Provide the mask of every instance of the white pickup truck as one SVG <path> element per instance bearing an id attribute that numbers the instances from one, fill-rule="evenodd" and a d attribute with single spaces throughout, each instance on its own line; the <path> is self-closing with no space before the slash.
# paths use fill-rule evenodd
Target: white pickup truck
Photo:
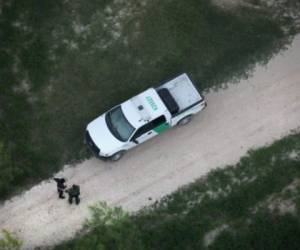
<path id="1" fill-rule="evenodd" d="M 183 125 L 188 123 L 193 115 L 201 111 L 206 107 L 206 103 L 204 99 L 186 74 L 182 74 L 174 79 L 156 87 L 148 89 L 106 112 L 88 124 L 85 135 L 85 141 L 88 146 L 95 155 L 100 158 L 115 161 L 119 160 L 126 151 L 146 141 L 172 127 L 176 125 Z"/>

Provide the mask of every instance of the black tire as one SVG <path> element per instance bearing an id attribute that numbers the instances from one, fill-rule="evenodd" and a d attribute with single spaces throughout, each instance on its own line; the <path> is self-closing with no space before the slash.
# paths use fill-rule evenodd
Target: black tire
<path id="1" fill-rule="evenodd" d="M 110 155 L 110 160 L 114 162 L 119 161 L 123 156 L 125 152 L 124 151 L 120 151 L 116 153 L 111 156 Z"/>
<path id="2" fill-rule="evenodd" d="M 182 126 L 186 125 L 187 124 L 192 120 L 192 116 L 190 115 L 187 116 L 178 121 L 177 125 Z"/>

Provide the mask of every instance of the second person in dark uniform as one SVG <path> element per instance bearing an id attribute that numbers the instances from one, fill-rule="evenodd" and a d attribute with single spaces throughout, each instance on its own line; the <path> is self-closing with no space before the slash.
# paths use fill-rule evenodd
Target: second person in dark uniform
<path id="1" fill-rule="evenodd" d="M 79 199 L 80 191 L 80 187 L 77 185 L 73 184 L 72 187 L 66 190 L 66 194 L 67 192 L 69 196 L 68 200 L 71 205 L 73 201 L 73 197 L 75 199 L 75 203 L 78 205 L 80 202 L 80 197 Z"/>

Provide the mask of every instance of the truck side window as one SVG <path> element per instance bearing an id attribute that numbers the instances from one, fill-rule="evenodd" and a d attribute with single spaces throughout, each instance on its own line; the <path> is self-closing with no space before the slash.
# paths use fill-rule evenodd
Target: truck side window
<path id="1" fill-rule="evenodd" d="M 164 115 L 161 116 L 146 124 L 140 128 L 138 129 L 133 137 L 133 139 L 135 139 L 146 133 L 162 124 L 166 122 L 166 119 Z"/>
<path id="2" fill-rule="evenodd" d="M 166 119 L 164 115 L 161 116 L 155 119 L 151 122 L 152 124 L 152 128 L 154 128 L 160 125 L 165 123 L 166 121 Z"/>
<path id="3" fill-rule="evenodd" d="M 145 133 L 151 130 L 152 130 L 153 126 L 152 128 L 151 122 L 149 123 L 148 123 L 138 129 L 133 137 L 135 139 L 139 137 Z"/>

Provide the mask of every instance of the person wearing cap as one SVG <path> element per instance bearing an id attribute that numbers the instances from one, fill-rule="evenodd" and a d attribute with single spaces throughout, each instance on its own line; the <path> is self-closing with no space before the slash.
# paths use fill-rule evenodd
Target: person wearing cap
<path id="1" fill-rule="evenodd" d="M 65 198 L 64 194 L 64 190 L 65 190 L 67 186 L 65 184 L 66 181 L 65 178 L 54 178 L 55 182 L 56 180 L 57 186 L 57 191 L 60 199 L 64 199 Z"/>

